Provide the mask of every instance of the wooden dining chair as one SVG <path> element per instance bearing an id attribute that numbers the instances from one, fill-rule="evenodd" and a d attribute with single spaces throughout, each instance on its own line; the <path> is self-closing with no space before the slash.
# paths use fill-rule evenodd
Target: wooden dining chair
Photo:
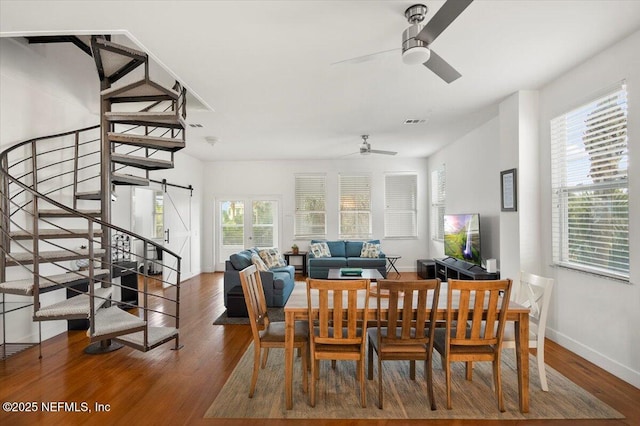
<path id="1" fill-rule="evenodd" d="M 504 413 L 504 406 L 502 390 L 500 356 L 507 311 L 512 283 L 511 279 L 480 281 L 449 279 L 447 286 L 447 301 L 446 324 L 444 329 L 440 328 L 436 330 L 434 341 L 434 347 L 441 355 L 445 371 L 447 399 L 447 408 L 451 410 L 451 362 L 466 361 L 466 379 L 471 381 L 472 363 L 478 361 L 491 361 L 493 365 L 493 379 L 499 410 Z M 459 300 L 457 312 L 453 312 L 454 298 Z M 466 324 L 466 327 L 455 327 L 455 324 Z"/>
<path id="2" fill-rule="evenodd" d="M 240 272 L 240 278 L 253 336 L 254 348 L 254 360 L 253 371 L 249 394 L 252 399 L 255 390 L 260 366 L 261 353 L 264 348 L 261 367 L 265 368 L 270 348 L 285 348 L 285 322 L 271 322 L 268 315 L 266 301 L 260 275 L 255 265 L 251 265 Z M 308 327 L 306 322 L 296 321 L 294 335 L 294 347 L 300 351 L 302 360 L 303 384 L 303 390 L 306 394 L 308 384 L 307 371 L 308 349 Z"/>
<path id="3" fill-rule="evenodd" d="M 383 409 L 382 362 L 386 360 L 410 360 L 410 378 L 415 381 L 415 367 L 416 361 L 424 361 L 424 372 L 427 385 L 431 409 L 435 411 L 436 407 L 433 390 L 432 369 L 432 356 L 436 317 L 440 286 L 440 279 L 400 281 L 392 280 L 381 280 L 377 282 L 379 293 L 377 300 L 377 327 L 368 329 L 368 380 L 373 379 L 373 352 L 376 351 L 378 362 L 378 408 Z M 386 321 L 383 320 L 382 309 L 382 298 L 388 299 L 388 310 Z"/>
<path id="4" fill-rule="evenodd" d="M 544 358 L 544 347 L 546 323 L 552 289 L 555 280 L 547 278 L 521 271 L 520 276 L 520 282 L 514 300 L 521 305 L 530 308 L 529 321 L 530 325 L 529 342 L 529 348 L 536 348 L 536 355 L 541 387 L 542 391 L 548 391 Z M 505 326 L 503 342 L 503 348 L 515 348 L 515 326 L 513 322 L 508 321 Z"/>
<path id="5" fill-rule="evenodd" d="M 369 279 L 346 280 L 329 280 L 307 279 L 307 300 L 309 312 L 309 330 L 311 357 L 310 406 L 315 407 L 316 382 L 318 378 L 319 360 L 351 360 L 356 361 L 356 376 L 360 383 L 360 392 L 361 406 L 366 408 L 366 391 L 364 371 L 366 332 L 366 323 L 369 306 L 369 287 L 370 283 Z"/>

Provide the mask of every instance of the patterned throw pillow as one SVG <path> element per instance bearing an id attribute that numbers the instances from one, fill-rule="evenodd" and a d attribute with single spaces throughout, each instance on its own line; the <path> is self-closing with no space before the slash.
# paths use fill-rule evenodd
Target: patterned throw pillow
<path id="1" fill-rule="evenodd" d="M 322 242 L 318 243 L 314 243 L 310 245 L 310 250 L 314 257 L 331 257 L 331 254 L 329 250 L 328 246 L 326 242 Z"/>
<path id="2" fill-rule="evenodd" d="M 365 258 L 378 258 L 380 253 L 380 244 L 376 244 L 367 242 L 364 242 L 362 248 L 361 252 L 360 257 Z"/>
<path id="3" fill-rule="evenodd" d="M 268 271 L 268 269 L 269 269 L 265 263 L 257 253 L 253 253 L 251 257 L 252 262 L 256 267 L 258 271 Z"/>
<path id="4" fill-rule="evenodd" d="M 271 248 L 269 249 L 265 249 L 259 250 L 259 255 L 269 269 L 280 267 L 284 267 L 287 266 L 286 262 L 281 254 L 277 248 Z"/>

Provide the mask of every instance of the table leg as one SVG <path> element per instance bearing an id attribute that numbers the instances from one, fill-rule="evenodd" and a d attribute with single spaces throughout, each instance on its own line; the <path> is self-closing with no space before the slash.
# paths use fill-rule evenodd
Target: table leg
<path id="1" fill-rule="evenodd" d="M 286 409 L 290 410 L 293 408 L 292 393 L 293 363 L 294 341 L 294 334 L 295 316 L 293 312 L 285 312 L 285 391 Z"/>
<path id="2" fill-rule="evenodd" d="M 526 313 L 521 313 L 515 325 L 516 356 L 518 375 L 519 405 L 521 413 L 529 413 L 529 338 L 529 315 Z"/>

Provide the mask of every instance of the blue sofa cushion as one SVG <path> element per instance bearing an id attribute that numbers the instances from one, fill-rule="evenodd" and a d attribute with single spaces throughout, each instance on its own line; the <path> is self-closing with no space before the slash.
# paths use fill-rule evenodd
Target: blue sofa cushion
<path id="1" fill-rule="evenodd" d="M 248 250 L 244 250 L 240 252 L 232 254 L 230 257 L 230 261 L 234 268 L 239 271 L 244 269 L 252 264 L 251 255 L 252 257 L 252 251 Z"/>
<path id="2" fill-rule="evenodd" d="M 347 259 L 344 257 L 332 257 L 328 258 L 316 258 L 310 259 L 309 263 L 311 266 L 320 267 L 338 268 L 347 266 Z"/>
<path id="3" fill-rule="evenodd" d="M 363 243 L 362 242 L 352 241 L 347 241 L 346 244 L 346 257 L 360 257 L 361 252 Z"/>
<path id="4" fill-rule="evenodd" d="M 345 242 L 343 241 L 327 241 L 327 244 L 329 248 L 331 255 L 331 257 L 347 257 L 345 246 Z"/>

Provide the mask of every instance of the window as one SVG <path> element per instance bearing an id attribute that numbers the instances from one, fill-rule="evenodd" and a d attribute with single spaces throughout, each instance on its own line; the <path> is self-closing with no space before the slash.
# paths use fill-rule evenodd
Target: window
<path id="1" fill-rule="evenodd" d="M 339 202 L 340 206 L 339 221 L 339 230 L 340 238 L 370 238 L 372 230 L 371 219 L 371 191 L 370 176 L 359 176 L 339 175 Z"/>
<path id="2" fill-rule="evenodd" d="M 556 264 L 621 279 L 628 280 L 629 274 L 628 208 L 629 200 L 627 171 L 628 167 L 627 140 L 627 97 L 626 88 L 623 83 L 616 90 L 556 118 L 551 121 L 553 236 L 553 259 Z"/>
<path id="3" fill-rule="evenodd" d="M 444 220 L 446 196 L 446 178 L 445 165 L 443 164 L 439 169 L 432 171 L 431 176 L 431 234 L 433 240 L 444 241 Z"/>
<path id="4" fill-rule="evenodd" d="M 395 173 L 385 175 L 385 214 L 384 218 L 385 238 L 413 238 L 417 237 L 417 175 L 414 173 Z"/>
<path id="5" fill-rule="evenodd" d="M 295 176 L 295 208 L 294 233 L 296 238 L 303 237 L 324 237 L 326 234 L 326 207 L 325 203 L 326 195 L 325 175 L 315 174 L 301 174 Z"/>

